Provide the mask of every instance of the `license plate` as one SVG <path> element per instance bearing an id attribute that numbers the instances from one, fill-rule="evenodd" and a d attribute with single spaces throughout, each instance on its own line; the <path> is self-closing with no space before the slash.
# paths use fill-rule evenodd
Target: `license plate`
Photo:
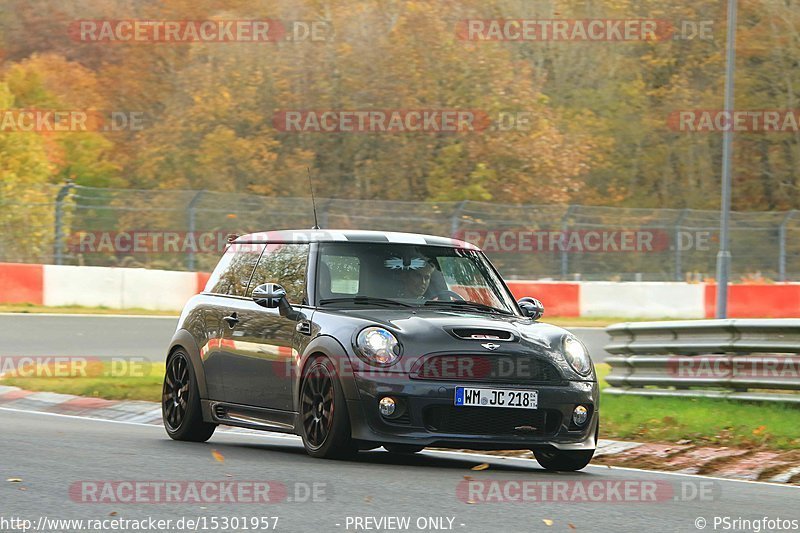
<path id="1" fill-rule="evenodd" d="M 463 387 L 456 387 L 455 398 L 455 406 L 503 407 L 508 408 L 537 409 L 538 405 L 538 391 L 479 388 Z"/>

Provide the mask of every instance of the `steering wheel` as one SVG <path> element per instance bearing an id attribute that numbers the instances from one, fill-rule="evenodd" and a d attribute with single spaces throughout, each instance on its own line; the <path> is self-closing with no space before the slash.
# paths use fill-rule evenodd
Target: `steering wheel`
<path id="1" fill-rule="evenodd" d="M 447 301 L 463 301 L 465 300 L 461 295 L 454 291 L 450 290 L 443 290 L 433 295 L 432 300 L 440 301 L 446 296 L 450 298 Z"/>

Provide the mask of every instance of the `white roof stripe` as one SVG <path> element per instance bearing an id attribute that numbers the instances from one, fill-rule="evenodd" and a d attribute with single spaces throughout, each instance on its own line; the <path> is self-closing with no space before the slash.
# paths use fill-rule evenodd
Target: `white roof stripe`
<path id="1" fill-rule="evenodd" d="M 427 244 L 427 242 L 422 235 L 406 233 L 392 232 L 386 232 L 384 233 L 387 238 L 389 242 L 397 243 L 418 244 Z"/>

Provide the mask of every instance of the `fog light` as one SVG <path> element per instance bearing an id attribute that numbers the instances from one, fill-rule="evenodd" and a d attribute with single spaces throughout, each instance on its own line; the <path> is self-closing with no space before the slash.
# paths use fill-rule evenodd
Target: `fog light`
<path id="1" fill-rule="evenodd" d="M 580 426 L 584 425 L 588 418 L 588 412 L 587 408 L 582 405 L 578 405 L 574 410 L 572 417 L 572 419 L 575 425 Z"/>
<path id="2" fill-rule="evenodd" d="M 390 397 L 383 397 L 379 402 L 379 410 L 382 416 L 387 417 L 391 416 L 395 411 L 396 407 L 396 403 L 394 399 Z"/>

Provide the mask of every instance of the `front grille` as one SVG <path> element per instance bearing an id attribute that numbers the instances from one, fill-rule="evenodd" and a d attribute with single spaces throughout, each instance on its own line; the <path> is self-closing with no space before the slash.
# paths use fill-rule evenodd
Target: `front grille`
<path id="1" fill-rule="evenodd" d="M 423 413 L 425 427 L 430 431 L 442 433 L 485 435 L 543 436 L 557 433 L 561 422 L 561 414 L 558 410 L 546 409 L 529 410 L 525 409 L 478 407 L 459 407 L 444 405 L 426 407 Z"/>
<path id="2" fill-rule="evenodd" d="M 531 355 L 476 354 L 472 355 L 439 355 L 430 357 L 424 361 L 412 375 L 414 379 L 476 381 L 488 383 L 495 382 L 518 383 L 556 383 L 561 381 L 561 377 L 555 366 L 547 361 Z"/>
<path id="3" fill-rule="evenodd" d="M 411 421 L 410 413 L 408 409 L 406 409 L 398 416 L 390 418 L 383 418 L 384 421 L 392 424 L 409 425 Z"/>

